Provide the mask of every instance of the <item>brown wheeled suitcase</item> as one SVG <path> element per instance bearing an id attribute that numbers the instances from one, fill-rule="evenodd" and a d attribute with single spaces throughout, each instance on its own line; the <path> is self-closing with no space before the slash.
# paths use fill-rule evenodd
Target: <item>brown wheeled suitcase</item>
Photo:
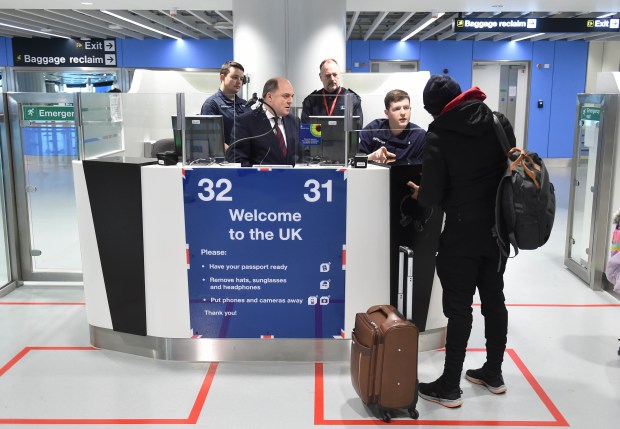
<path id="1" fill-rule="evenodd" d="M 416 409 L 418 394 L 418 380 L 417 376 L 419 331 L 413 323 L 404 319 L 392 305 L 378 305 L 372 307 L 365 313 L 357 313 L 352 337 L 351 360 L 351 378 L 353 386 L 364 403 L 369 406 L 377 405 L 382 419 L 386 422 L 391 421 L 393 411 L 397 409 L 407 409 L 411 418 L 417 419 L 419 414 Z"/>

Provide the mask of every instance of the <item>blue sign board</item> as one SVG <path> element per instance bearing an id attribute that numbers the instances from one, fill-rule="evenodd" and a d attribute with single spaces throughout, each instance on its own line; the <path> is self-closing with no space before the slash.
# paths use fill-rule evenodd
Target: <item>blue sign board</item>
<path id="1" fill-rule="evenodd" d="M 303 146 L 321 145 L 321 132 L 320 125 L 314 124 L 306 124 L 302 123 L 300 126 L 300 141 Z"/>
<path id="2" fill-rule="evenodd" d="M 186 168 L 184 172 L 185 223 L 188 251 L 188 273 L 191 327 L 195 335 L 210 338 L 339 338 L 344 327 L 346 207 L 345 171 L 333 169 L 269 169 Z"/>

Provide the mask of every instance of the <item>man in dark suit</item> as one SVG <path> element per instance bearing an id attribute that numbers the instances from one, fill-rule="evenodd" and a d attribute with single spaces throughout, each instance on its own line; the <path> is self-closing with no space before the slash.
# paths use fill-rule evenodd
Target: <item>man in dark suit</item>
<path id="1" fill-rule="evenodd" d="M 268 80 L 264 85 L 262 97 L 262 105 L 253 111 L 237 117 L 235 124 L 235 134 L 236 140 L 229 148 L 226 154 L 229 162 L 241 163 L 243 167 L 257 165 L 294 165 L 301 154 L 299 146 L 299 118 L 289 114 L 294 95 L 293 87 L 287 79 L 280 77 L 276 77 Z"/>

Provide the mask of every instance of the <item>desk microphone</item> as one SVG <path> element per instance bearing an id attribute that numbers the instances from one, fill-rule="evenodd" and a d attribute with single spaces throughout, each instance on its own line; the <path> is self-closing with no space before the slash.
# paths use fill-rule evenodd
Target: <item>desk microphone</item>
<path id="1" fill-rule="evenodd" d="M 246 102 L 245 107 L 251 107 L 259 101 L 259 99 L 256 92 L 255 91 L 252 95 L 251 99 Z"/>

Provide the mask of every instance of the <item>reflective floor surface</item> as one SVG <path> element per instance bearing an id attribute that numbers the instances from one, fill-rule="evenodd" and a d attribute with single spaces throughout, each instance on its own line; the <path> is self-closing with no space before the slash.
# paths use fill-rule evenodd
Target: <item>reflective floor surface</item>
<path id="1" fill-rule="evenodd" d="M 177 428 L 181 427 L 270 429 L 327 427 L 344 428 L 384 426 L 383 422 L 372 416 L 357 397 L 350 381 L 348 363 L 190 363 L 166 362 L 109 351 L 93 349 L 90 345 L 81 288 L 68 286 L 23 286 L 0 300 L 0 428 Z M 568 169 L 551 169 L 558 196 L 556 225 L 550 242 L 538 251 L 523 252 L 509 262 L 506 274 L 506 293 L 510 319 L 508 347 L 503 373 L 509 391 L 503 395 L 494 395 L 481 387 L 462 380 L 463 407 L 451 410 L 423 400 L 418 402 L 419 420 L 413 421 L 404 413 L 393 420 L 392 425 L 431 427 L 568 427 L 581 429 L 616 428 L 620 419 L 620 301 L 606 292 L 594 292 L 563 266 L 568 194 Z M 466 368 L 479 367 L 484 359 L 483 321 L 479 305 L 474 305 L 474 326 L 465 363 Z M 420 353 L 419 376 L 421 381 L 432 381 L 442 372 L 443 350 Z"/>

